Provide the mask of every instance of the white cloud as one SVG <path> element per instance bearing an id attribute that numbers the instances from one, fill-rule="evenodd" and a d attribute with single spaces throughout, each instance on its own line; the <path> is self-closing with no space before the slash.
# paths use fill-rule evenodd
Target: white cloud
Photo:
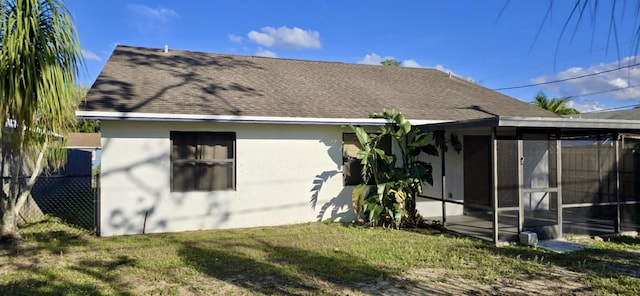
<path id="1" fill-rule="evenodd" d="M 227 36 L 230 41 L 237 43 L 242 43 L 243 39 L 243 37 L 232 34 L 228 34 Z"/>
<path id="2" fill-rule="evenodd" d="M 592 112 L 596 111 L 603 110 L 607 107 L 595 101 L 581 98 L 574 98 L 576 99 L 572 99 L 567 103 L 567 107 L 574 108 L 581 112 L 581 113 Z"/>
<path id="3" fill-rule="evenodd" d="M 276 53 L 262 48 L 263 47 L 258 47 L 258 48 L 255 53 L 256 56 L 267 57 L 276 58 L 277 56 L 277 54 Z"/>
<path id="4" fill-rule="evenodd" d="M 81 51 L 84 58 L 85 59 L 87 60 L 102 61 L 102 60 L 97 54 L 93 52 L 88 50 L 82 49 Z"/>
<path id="5" fill-rule="evenodd" d="M 451 75 L 464 79 L 470 82 L 474 82 L 475 84 L 475 80 L 470 76 L 467 76 L 465 77 L 461 75 L 458 74 L 452 70 L 443 66 L 444 65 L 438 64 L 437 65 L 433 67 L 433 68 Z"/>
<path id="6" fill-rule="evenodd" d="M 391 59 L 395 59 L 394 57 L 390 56 L 381 57 L 375 53 L 370 53 L 372 54 L 366 54 L 364 58 L 363 58 L 356 63 L 360 64 L 379 65 L 381 65 L 382 61 Z"/>
<path id="7" fill-rule="evenodd" d="M 370 53 L 372 54 L 366 54 L 361 60 L 357 61 L 358 64 L 381 65 L 381 62 L 387 60 L 396 60 L 395 57 L 391 56 L 385 56 L 383 57 L 375 53 Z M 410 59 L 401 62 L 401 66 L 406 67 L 420 68 L 422 66 L 414 60 Z"/>
<path id="8" fill-rule="evenodd" d="M 640 88 L 634 87 L 640 84 L 640 66 L 630 67 L 627 66 L 637 64 L 639 56 L 631 56 L 620 61 L 616 61 L 609 63 L 602 63 L 585 68 L 579 67 L 572 67 L 559 72 L 552 76 L 543 75 L 530 80 L 531 83 L 543 83 L 558 80 L 567 79 L 579 76 L 590 75 L 583 78 L 554 83 L 542 86 L 545 90 L 554 92 L 562 96 L 570 96 L 574 97 L 582 95 L 592 94 L 622 88 L 621 90 L 602 93 L 601 96 L 605 96 L 611 99 L 621 101 L 638 100 L 640 97 Z M 595 74 L 605 71 L 609 71 L 620 67 L 628 67 L 622 69 L 600 74 Z"/>
<path id="9" fill-rule="evenodd" d="M 459 76 L 460 75 L 456 75 L 451 69 L 447 68 L 440 64 L 435 65 L 433 68 L 443 72 L 457 76 Z"/>
<path id="10" fill-rule="evenodd" d="M 297 27 L 289 28 L 285 26 L 282 26 L 278 28 L 268 26 L 262 28 L 261 32 L 255 31 L 250 31 L 247 35 L 249 39 L 258 44 L 267 47 L 291 49 L 321 48 L 320 35 L 318 31 L 304 30 Z"/>
<path id="11" fill-rule="evenodd" d="M 459 75 L 450 69 L 447 68 L 440 64 L 438 64 L 432 67 L 420 65 L 418 62 L 412 59 L 404 59 L 401 64 L 402 67 L 419 68 L 433 68 L 438 70 L 461 78 L 475 83 L 472 77 L 468 76 L 466 77 Z M 381 65 L 381 61 L 392 59 L 396 59 L 392 56 L 385 56 L 383 57 L 375 53 L 367 54 L 361 59 L 357 62 L 358 64 Z"/>
<path id="12" fill-rule="evenodd" d="M 175 10 L 163 7 L 152 7 L 140 4 L 132 4 L 127 6 L 129 10 L 134 16 L 134 24 L 142 31 L 163 31 L 170 22 L 181 17 Z"/>
<path id="13" fill-rule="evenodd" d="M 162 7 L 153 8 L 149 6 L 138 4 L 132 4 L 127 7 L 133 12 L 139 16 L 147 18 L 151 20 L 163 22 L 169 21 L 175 18 L 179 17 L 179 14 L 174 10 Z"/>
<path id="14" fill-rule="evenodd" d="M 625 88 L 629 86 L 629 85 L 626 80 L 623 79 L 619 77 L 607 81 L 609 82 L 607 83 L 618 88 Z"/>
<path id="15" fill-rule="evenodd" d="M 421 68 L 422 66 L 414 60 L 408 59 L 410 60 L 405 60 L 402 62 L 402 66 L 404 67 Z"/>

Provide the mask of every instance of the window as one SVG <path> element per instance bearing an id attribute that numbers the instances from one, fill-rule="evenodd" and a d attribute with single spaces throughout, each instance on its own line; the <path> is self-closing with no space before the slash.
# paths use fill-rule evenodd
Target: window
<path id="1" fill-rule="evenodd" d="M 227 190 L 235 190 L 235 133 L 231 132 L 184 132 L 172 131 L 170 135 L 171 143 L 171 192 Z"/>
<path id="2" fill-rule="evenodd" d="M 357 139 L 355 133 L 343 133 L 343 171 L 344 185 L 358 185 L 363 183 L 361 171 L 362 171 L 362 166 L 359 159 L 357 159 L 357 153 L 362 147 Z M 386 136 L 379 140 L 377 147 L 384 150 L 386 155 L 391 155 L 391 136 Z M 372 178 L 369 183 L 372 184 L 373 180 Z"/>

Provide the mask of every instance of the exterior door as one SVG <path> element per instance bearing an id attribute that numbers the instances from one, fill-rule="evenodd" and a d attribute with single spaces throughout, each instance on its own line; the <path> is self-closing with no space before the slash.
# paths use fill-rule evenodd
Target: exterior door
<path id="1" fill-rule="evenodd" d="M 558 188 L 558 176 L 560 163 L 558 159 L 560 146 L 558 140 L 550 140 L 548 135 L 533 135 L 525 134 L 519 142 L 520 170 L 519 175 L 521 187 L 520 192 L 520 231 L 535 231 L 540 239 L 552 239 L 561 237 L 561 197 Z"/>

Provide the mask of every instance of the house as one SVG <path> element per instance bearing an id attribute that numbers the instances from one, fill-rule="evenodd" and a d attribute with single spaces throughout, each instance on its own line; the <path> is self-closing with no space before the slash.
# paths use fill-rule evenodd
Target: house
<path id="1" fill-rule="evenodd" d="M 450 150 L 444 157 L 424 157 L 434 164 L 435 187 L 428 187 L 417 206 L 421 214 L 447 223 L 447 217 L 491 216 L 479 222 L 488 223 L 489 239 L 500 240 L 500 223 L 507 222 L 517 233 L 525 230 L 524 223 L 512 223 L 513 217 L 501 218 L 493 205 L 498 196 L 507 201 L 518 222 L 524 219 L 524 195 L 533 209 L 551 209 L 556 207 L 546 195 L 562 190 L 550 187 L 548 174 L 559 175 L 557 167 L 549 167 L 549 161 L 557 159 L 551 144 L 560 131 L 638 130 L 640 122 L 598 121 L 567 119 L 438 70 L 281 59 L 122 46 L 118 46 L 87 95 L 86 102 L 76 114 L 82 118 L 101 120 L 102 141 L 101 196 L 99 203 L 99 234 L 103 236 L 144 233 L 277 225 L 323 220 L 352 221 L 355 217 L 351 204 L 351 190 L 357 182 L 357 166 L 352 164 L 355 141 L 349 125 L 358 125 L 372 129 L 389 123 L 367 116 L 388 107 L 400 111 L 413 123 L 428 131 L 447 130 L 447 137 L 460 140 L 461 151 Z M 532 146 L 532 168 L 526 178 L 533 178 L 548 191 L 518 190 L 518 184 L 496 189 L 506 181 L 518 181 L 519 146 L 535 131 L 533 138 L 541 140 Z M 510 150 L 495 152 L 503 139 Z M 462 225 L 462 231 L 474 228 L 476 221 Z M 393 154 L 400 149 L 389 144 L 385 149 Z M 513 171 L 496 172 L 499 165 Z"/>
<path id="2" fill-rule="evenodd" d="M 573 115 L 571 116 L 579 118 L 596 119 L 611 119 L 634 120 L 640 120 L 640 108 L 633 109 L 629 109 L 612 111 L 600 111 Z"/>
<path id="3" fill-rule="evenodd" d="M 88 154 L 91 158 L 91 162 L 90 171 L 83 173 L 85 175 L 91 175 L 91 170 L 97 169 L 100 165 L 101 147 L 101 137 L 100 133 L 69 133 L 67 140 L 67 148 L 70 149 L 70 153 L 81 154 Z M 70 154 L 69 157 L 74 157 Z"/>

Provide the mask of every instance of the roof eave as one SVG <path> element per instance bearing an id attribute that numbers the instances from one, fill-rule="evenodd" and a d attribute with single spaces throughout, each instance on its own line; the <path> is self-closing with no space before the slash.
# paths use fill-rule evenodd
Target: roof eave
<path id="1" fill-rule="evenodd" d="M 431 131 L 451 129 L 459 129 L 485 127 L 505 127 L 528 128 L 545 128 L 568 129 L 594 129 L 617 130 L 640 130 L 640 120 L 601 119 L 572 118 L 554 117 L 529 117 L 507 116 L 497 116 L 488 118 L 423 125 L 419 127 L 425 131 Z"/>
<path id="2" fill-rule="evenodd" d="M 83 119 L 108 120 L 154 121 L 202 122 L 239 123 L 270 124 L 295 124 L 318 125 L 363 125 L 378 126 L 391 124 L 392 123 L 384 119 L 366 118 L 320 118 L 298 117 L 282 117 L 260 116 L 217 115 L 179 114 L 155 113 L 123 112 L 101 111 L 87 111 L 77 110 L 76 117 Z M 421 125 L 447 122 L 443 120 L 409 120 L 415 125 Z"/>

